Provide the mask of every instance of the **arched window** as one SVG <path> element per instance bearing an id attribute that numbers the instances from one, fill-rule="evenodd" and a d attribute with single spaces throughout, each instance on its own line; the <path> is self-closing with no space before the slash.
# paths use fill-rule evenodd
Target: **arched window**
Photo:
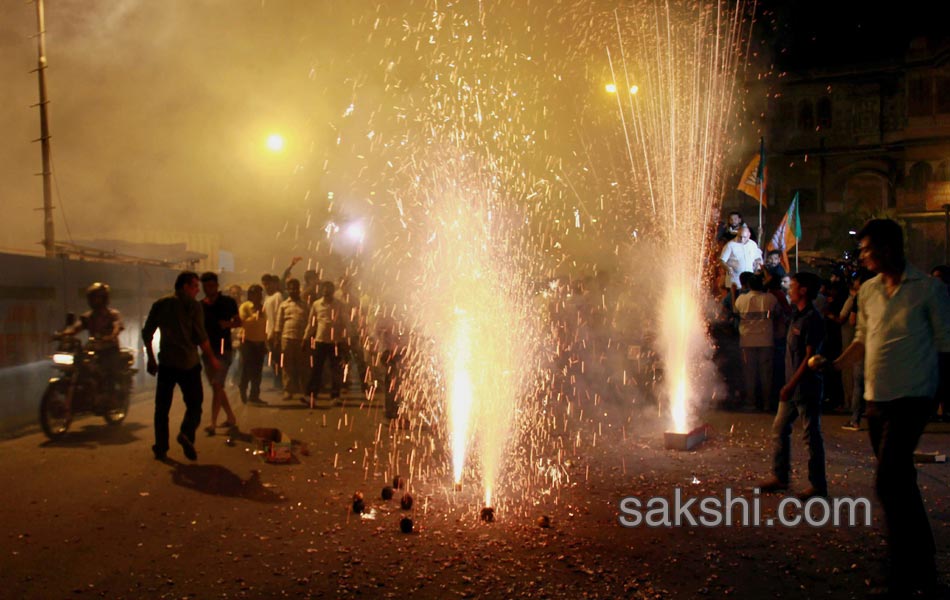
<path id="1" fill-rule="evenodd" d="M 889 208 L 890 195 L 889 191 L 890 187 L 888 180 L 882 173 L 875 171 L 860 171 L 849 176 L 844 186 L 843 207 L 857 208 L 861 212 L 865 212 L 873 214 Z"/>
<path id="2" fill-rule="evenodd" d="M 798 124 L 800 131 L 813 131 L 815 127 L 814 111 L 811 101 L 807 100 L 802 100 L 799 104 Z"/>
<path id="3" fill-rule="evenodd" d="M 925 191 L 929 182 L 933 180 L 933 169 L 928 162 L 922 161 L 913 165 L 910 170 L 909 175 L 908 187 L 911 191 L 920 192 Z"/>
<path id="4" fill-rule="evenodd" d="M 942 160 L 938 165 L 934 175 L 934 180 L 938 182 L 950 182 L 950 160 Z"/>
<path id="5" fill-rule="evenodd" d="M 832 106 L 830 98 L 827 97 L 823 97 L 818 100 L 816 107 L 817 117 L 817 124 L 820 129 L 830 129 L 832 126 Z"/>

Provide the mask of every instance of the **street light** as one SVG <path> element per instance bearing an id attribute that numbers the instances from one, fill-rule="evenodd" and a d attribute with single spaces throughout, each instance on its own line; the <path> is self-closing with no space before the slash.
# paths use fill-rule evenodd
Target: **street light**
<path id="1" fill-rule="evenodd" d="M 266 147 L 272 152 L 277 153 L 282 151 L 285 144 L 283 136 L 277 133 L 273 133 L 268 136 L 266 142 Z"/>
<path id="2" fill-rule="evenodd" d="M 607 83 L 604 87 L 605 91 L 610 94 L 615 94 L 618 90 L 616 83 Z M 634 85 L 628 89 L 631 95 L 635 95 L 638 93 L 639 89 L 638 85 Z"/>
<path id="3" fill-rule="evenodd" d="M 353 242 L 362 244 L 365 238 L 365 230 L 361 222 L 356 221 L 349 224 L 346 228 L 346 236 Z"/>

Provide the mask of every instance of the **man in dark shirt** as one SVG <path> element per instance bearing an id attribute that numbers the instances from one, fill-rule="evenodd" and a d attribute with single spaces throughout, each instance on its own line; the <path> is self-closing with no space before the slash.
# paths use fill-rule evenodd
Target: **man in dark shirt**
<path id="1" fill-rule="evenodd" d="M 729 212 L 727 222 L 719 224 L 717 232 L 717 241 L 721 244 L 727 243 L 736 239 L 739 234 L 739 230 L 745 222 L 741 213 L 737 211 Z M 750 236 L 753 241 L 758 241 L 753 228 L 749 225 Z"/>
<path id="2" fill-rule="evenodd" d="M 196 346 L 200 346 L 205 354 L 210 356 L 209 367 L 212 371 L 220 370 L 220 364 L 212 354 L 205 328 L 202 308 L 195 299 L 200 288 L 198 274 L 185 270 L 176 278 L 174 294 L 160 299 L 153 304 L 142 331 L 142 337 L 147 355 L 147 372 L 153 376 L 157 374 L 156 403 L 154 418 L 155 442 L 152 448 L 156 460 L 165 460 L 169 445 L 169 414 L 175 386 L 181 389 L 186 410 L 177 439 L 188 459 L 197 460 L 197 454 L 194 447 L 195 433 L 200 423 L 203 392 L 200 376 L 201 366 Z M 156 330 L 160 330 L 159 363 L 156 363 L 152 342 Z"/>
<path id="3" fill-rule="evenodd" d="M 203 309 L 205 326 L 211 352 L 221 365 L 220 369 L 216 371 L 209 369 L 206 374 L 212 389 L 211 423 L 205 430 L 210 436 L 215 434 L 218 415 L 223 407 L 227 418 L 224 426 L 230 428 L 236 427 L 236 420 L 225 391 L 226 376 L 233 358 L 231 328 L 240 326 L 237 304 L 234 299 L 220 293 L 217 275 L 211 271 L 201 274 L 201 284 L 204 295 L 201 305 Z M 211 355 L 204 353 L 203 358 L 207 367 Z"/>
<path id="4" fill-rule="evenodd" d="M 808 359 L 820 353 L 825 339 L 825 327 L 821 316 L 812 304 L 817 295 L 822 281 L 815 275 L 808 273 L 798 273 L 793 276 L 789 292 L 794 310 L 787 332 L 787 344 L 785 362 L 786 383 L 779 392 L 779 407 L 773 423 L 772 433 L 774 439 L 773 478 L 759 486 L 764 493 L 788 490 L 791 467 L 791 435 L 793 422 L 801 415 L 804 423 L 804 442 L 809 452 L 808 475 L 810 486 L 797 497 L 804 501 L 816 496 L 827 496 L 827 483 L 825 467 L 825 455 L 820 425 L 822 390 L 822 379 L 820 374 L 808 367 Z"/>
<path id="5" fill-rule="evenodd" d="M 767 275 L 767 280 L 777 279 L 780 280 L 786 275 L 785 269 L 781 262 L 782 253 L 778 250 L 770 250 L 767 254 L 764 269 Z"/>

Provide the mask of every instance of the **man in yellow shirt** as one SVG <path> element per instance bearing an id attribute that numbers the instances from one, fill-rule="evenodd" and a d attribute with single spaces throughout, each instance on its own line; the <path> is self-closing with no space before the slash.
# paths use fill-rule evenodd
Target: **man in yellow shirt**
<path id="1" fill-rule="evenodd" d="M 267 350 L 266 346 L 267 336 L 266 332 L 267 318 L 263 310 L 263 287 L 256 284 L 249 287 L 248 292 L 248 300 L 241 304 L 239 308 L 239 314 L 243 327 L 243 338 L 240 348 L 242 355 L 242 368 L 240 378 L 239 391 L 242 402 L 263 403 L 260 399 L 260 388 L 263 366 Z"/>

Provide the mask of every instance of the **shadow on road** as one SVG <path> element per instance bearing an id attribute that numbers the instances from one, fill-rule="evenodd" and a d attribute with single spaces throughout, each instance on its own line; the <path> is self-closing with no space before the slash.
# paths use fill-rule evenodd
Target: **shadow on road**
<path id="1" fill-rule="evenodd" d="M 75 448 L 94 449 L 99 446 L 126 445 L 141 440 L 135 433 L 149 427 L 139 423 L 128 423 L 112 426 L 105 424 L 94 424 L 84 425 L 82 429 L 69 431 L 57 440 L 47 440 L 40 444 L 41 447 L 52 447 Z"/>
<path id="2" fill-rule="evenodd" d="M 347 408 L 371 408 L 384 406 L 384 400 L 375 398 L 368 400 L 364 397 L 349 397 L 330 399 L 322 396 L 313 402 L 313 410 L 321 410 L 325 411 L 340 407 Z M 264 409 L 292 410 L 301 409 L 311 409 L 310 401 L 296 400 L 285 400 L 263 404 L 257 404 L 256 407 Z"/>
<path id="3" fill-rule="evenodd" d="M 243 479 L 225 467 L 220 465 L 186 464 L 170 459 L 166 459 L 166 463 L 174 467 L 172 474 L 172 480 L 174 484 L 203 493 L 211 495 L 246 499 L 252 501 L 266 503 L 283 503 L 289 500 L 273 490 L 267 488 L 260 480 L 260 471 L 252 470 L 250 475 L 247 479 Z"/>
<path id="4" fill-rule="evenodd" d="M 256 407 L 265 410 L 310 410 L 310 404 L 299 401 L 284 401 L 280 403 L 272 403 L 256 405 Z M 332 407 L 324 405 L 322 407 L 319 403 L 315 403 L 313 410 L 328 410 Z"/>

